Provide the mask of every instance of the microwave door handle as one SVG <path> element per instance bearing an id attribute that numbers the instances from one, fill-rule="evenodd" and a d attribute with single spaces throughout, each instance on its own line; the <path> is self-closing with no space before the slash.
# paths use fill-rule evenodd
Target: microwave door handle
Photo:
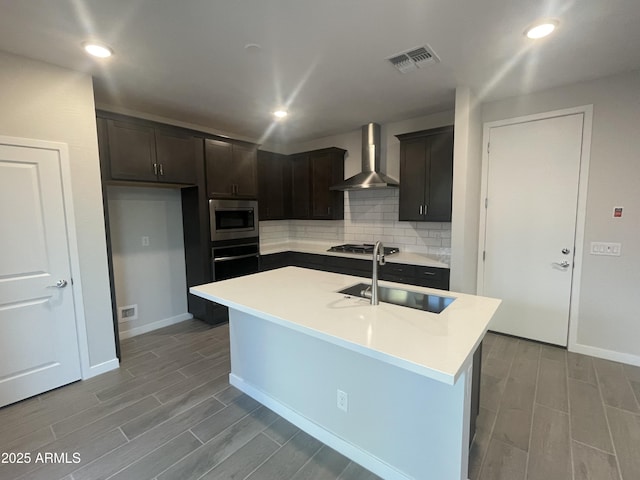
<path id="1" fill-rule="evenodd" d="M 221 262 L 234 260 L 253 257 L 259 257 L 259 254 L 255 253 L 257 254 L 251 254 L 232 256 L 228 256 L 224 257 L 214 258 L 213 262 Z"/>

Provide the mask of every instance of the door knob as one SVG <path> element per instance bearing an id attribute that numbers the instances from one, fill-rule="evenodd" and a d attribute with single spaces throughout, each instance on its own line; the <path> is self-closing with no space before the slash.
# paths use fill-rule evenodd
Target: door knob
<path id="1" fill-rule="evenodd" d="M 63 279 L 60 280 L 58 280 L 54 285 L 50 285 L 46 287 L 48 288 L 63 288 L 67 286 L 67 281 Z"/>
<path id="2" fill-rule="evenodd" d="M 553 262 L 553 264 L 562 268 L 567 268 L 571 265 L 570 264 L 567 260 L 560 262 Z"/>

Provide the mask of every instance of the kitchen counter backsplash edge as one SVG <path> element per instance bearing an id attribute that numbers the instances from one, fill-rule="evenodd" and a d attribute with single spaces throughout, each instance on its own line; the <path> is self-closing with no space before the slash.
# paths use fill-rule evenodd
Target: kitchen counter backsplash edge
<path id="1" fill-rule="evenodd" d="M 285 241 L 287 242 L 260 243 L 260 254 L 265 255 L 291 251 L 302 253 L 306 253 L 360 259 L 370 259 L 370 255 L 344 253 L 345 252 L 332 252 L 327 249 L 338 243 L 322 242 L 315 242 Z M 450 255 L 444 253 L 438 256 L 402 250 L 396 254 L 386 256 L 387 263 L 398 263 L 443 268 L 449 268 L 450 264 Z"/>

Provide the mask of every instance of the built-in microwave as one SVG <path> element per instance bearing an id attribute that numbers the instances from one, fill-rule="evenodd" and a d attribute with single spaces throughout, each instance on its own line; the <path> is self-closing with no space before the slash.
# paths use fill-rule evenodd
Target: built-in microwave
<path id="1" fill-rule="evenodd" d="M 258 201 L 249 200 L 210 199 L 209 204 L 211 239 L 213 241 L 255 237 L 259 237 L 258 224 Z"/>

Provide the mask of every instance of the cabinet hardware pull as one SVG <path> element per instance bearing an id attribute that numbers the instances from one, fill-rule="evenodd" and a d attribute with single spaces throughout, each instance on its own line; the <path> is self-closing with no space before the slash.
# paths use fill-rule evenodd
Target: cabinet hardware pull
<path id="1" fill-rule="evenodd" d="M 159 172 L 160 176 L 163 176 L 164 174 L 163 168 L 163 164 L 159 164 Z"/>
<path id="2" fill-rule="evenodd" d="M 154 175 L 158 176 L 158 164 L 156 163 L 154 163 L 153 166 Z"/>
<path id="3" fill-rule="evenodd" d="M 428 205 L 424 205 L 424 215 L 427 215 L 428 207 Z"/>
<path id="4" fill-rule="evenodd" d="M 436 274 L 437 273 L 433 272 L 426 271 L 422 273 L 425 275 L 433 276 L 436 275 Z"/>
<path id="5" fill-rule="evenodd" d="M 259 253 L 252 253 L 254 254 L 249 254 L 232 256 L 218 257 L 213 259 L 214 264 L 215 263 L 228 261 L 242 259 L 246 258 L 259 257 Z"/>
<path id="6" fill-rule="evenodd" d="M 423 215 L 423 205 L 420 205 L 419 208 L 419 215 Z"/>

